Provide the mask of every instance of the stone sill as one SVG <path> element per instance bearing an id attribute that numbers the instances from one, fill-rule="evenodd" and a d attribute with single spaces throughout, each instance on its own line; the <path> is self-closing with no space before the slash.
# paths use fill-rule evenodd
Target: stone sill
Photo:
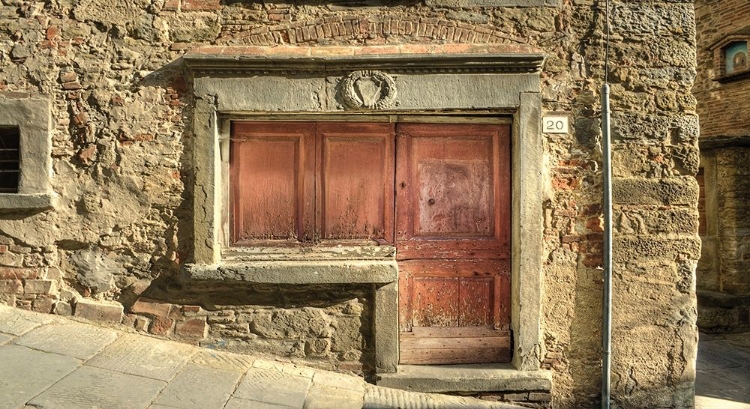
<path id="1" fill-rule="evenodd" d="M 55 202 L 55 195 L 50 193 L 32 194 L 0 193 L 0 211 L 5 212 L 19 210 L 17 211 L 44 209 L 54 208 Z"/>
<path id="2" fill-rule="evenodd" d="M 222 252 L 222 260 L 228 263 L 233 263 L 255 261 L 316 261 L 339 260 L 343 261 L 364 260 L 395 260 L 396 251 L 395 247 L 388 245 L 328 245 L 321 243 L 320 245 L 310 246 L 294 246 L 282 247 L 276 246 L 232 247 Z"/>
<path id="3" fill-rule="evenodd" d="M 385 284 L 397 281 L 398 277 L 398 268 L 395 260 L 320 260 L 308 261 L 297 260 L 293 261 L 270 261 L 224 262 L 215 265 L 197 264 L 187 265 L 183 271 L 183 278 L 191 281 L 259 283 L 274 284 L 360 284 L 364 283 Z"/>
<path id="4" fill-rule="evenodd" d="M 552 375 L 550 371 L 543 370 L 537 371 L 521 371 L 516 369 L 510 364 L 465 364 L 463 365 L 399 365 L 396 373 L 384 373 L 378 374 L 376 384 L 380 386 L 419 392 L 440 393 L 463 392 L 550 392 L 552 385 Z"/>
<path id="5" fill-rule="evenodd" d="M 750 77 L 750 70 L 744 70 L 736 72 L 729 74 L 725 74 L 716 77 L 712 79 L 720 83 L 725 83 L 745 79 Z"/>

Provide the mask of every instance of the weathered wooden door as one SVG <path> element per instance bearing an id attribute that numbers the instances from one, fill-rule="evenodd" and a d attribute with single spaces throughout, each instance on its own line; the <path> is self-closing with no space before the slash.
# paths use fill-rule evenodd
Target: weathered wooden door
<path id="1" fill-rule="evenodd" d="M 510 276 L 509 253 L 510 231 L 510 130 L 508 125 L 400 124 L 397 129 L 396 212 L 396 242 L 400 273 L 399 286 L 400 320 L 400 363 L 405 364 L 431 364 L 505 362 L 510 360 Z"/>

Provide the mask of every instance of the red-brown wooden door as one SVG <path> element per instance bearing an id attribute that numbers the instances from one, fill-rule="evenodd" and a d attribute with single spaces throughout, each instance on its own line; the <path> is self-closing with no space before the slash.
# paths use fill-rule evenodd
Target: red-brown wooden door
<path id="1" fill-rule="evenodd" d="M 397 129 L 396 203 L 396 242 L 399 265 L 400 358 L 401 364 L 432 364 L 506 362 L 510 360 L 510 283 L 509 279 L 510 205 L 510 130 L 508 125 L 398 124 Z"/>

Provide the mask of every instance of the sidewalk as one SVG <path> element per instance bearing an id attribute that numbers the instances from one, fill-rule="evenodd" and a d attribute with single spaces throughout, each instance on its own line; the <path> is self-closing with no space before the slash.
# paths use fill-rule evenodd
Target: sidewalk
<path id="1" fill-rule="evenodd" d="M 700 333 L 697 367 L 696 390 L 696 409 L 750 409 L 750 332 L 742 333 L 714 335 Z"/>
<path id="2" fill-rule="evenodd" d="M 369 385 L 360 378 L 242 355 L 215 351 L 102 327 L 52 315 L 41 314 L 0 306 L 0 409 L 189 409 L 286 409 L 290 408 L 373 409 L 400 408 L 406 409 L 519 408 L 512 405 L 467 398 L 409 392 Z"/>

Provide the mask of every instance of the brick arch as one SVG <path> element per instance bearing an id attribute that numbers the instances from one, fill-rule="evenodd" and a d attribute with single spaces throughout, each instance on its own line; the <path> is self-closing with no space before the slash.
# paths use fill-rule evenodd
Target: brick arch
<path id="1" fill-rule="evenodd" d="M 392 42 L 397 43 L 413 42 L 426 43 L 469 43 L 480 44 L 503 43 L 524 43 L 523 39 L 511 36 L 489 25 L 480 25 L 434 18 L 351 17 L 342 16 L 273 26 L 262 26 L 251 28 L 244 26 L 226 26 L 217 41 L 219 45 L 237 44 L 266 46 L 273 45 L 315 44 L 328 45 L 380 45 Z"/>

